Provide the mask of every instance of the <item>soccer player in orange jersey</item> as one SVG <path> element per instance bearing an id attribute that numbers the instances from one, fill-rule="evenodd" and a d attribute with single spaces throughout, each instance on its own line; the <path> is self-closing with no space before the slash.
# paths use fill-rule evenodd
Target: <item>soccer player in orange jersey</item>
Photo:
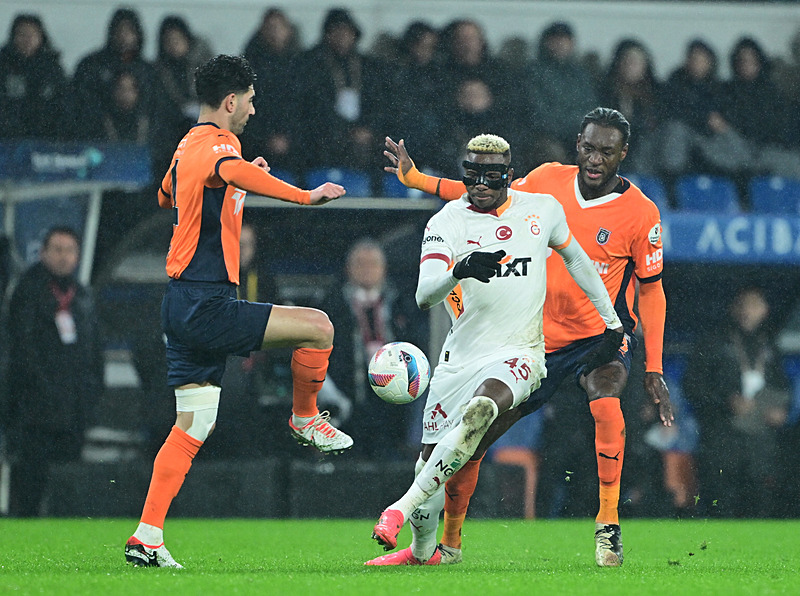
<path id="1" fill-rule="evenodd" d="M 229 354 L 248 355 L 251 351 L 273 347 L 292 347 L 293 404 L 289 428 L 299 443 L 311 445 L 323 452 L 339 452 L 352 446 L 352 438 L 330 425 L 327 412 L 319 413 L 315 400 L 326 374 L 334 330 L 328 316 L 320 310 L 238 300 L 239 247 L 244 201 L 248 191 L 303 205 L 320 205 L 346 194 L 342 186 L 328 182 L 311 191 L 301 190 L 270 175 L 266 161 L 260 156 L 251 163 L 243 160 L 238 136 L 255 111 L 253 105 L 255 75 L 243 57 L 219 55 L 197 69 L 194 80 L 202 109 L 198 121 L 180 142 L 158 193 L 159 205 L 173 210 L 173 235 L 166 263 L 170 280 L 162 304 L 162 322 L 167 341 L 168 384 L 175 388 L 177 419 L 156 458 L 140 524 L 125 546 L 126 561 L 135 565 L 181 568 L 163 544 L 163 525 L 169 506 L 179 490 L 197 452 L 214 429 L 226 359 Z"/>
<path id="2" fill-rule="evenodd" d="M 638 321 L 632 309 L 637 279 L 646 358 L 645 390 L 658 407 L 662 423 L 669 427 L 673 419 L 669 395 L 662 373 L 662 355 L 666 302 L 661 280 L 663 261 L 660 215 L 656 206 L 635 186 L 617 172 L 628 151 L 629 123 L 619 111 L 598 107 L 584 117 L 577 140 L 578 166 L 546 163 L 511 184 L 512 189 L 553 195 L 563 206 L 571 231 L 598 269 L 625 329 L 625 342 L 613 358 L 602 358 L 605 326 L 593 306 L 569 276 L 562 260 L 553 254 L 547 261 L 547 293 L 544 308 L 547 377 L 525 403 L 497 417 L 469 462 L 446 483 L 445 526 L 442 541 L 442 564 L 461 562 L 461 529 L 477 480 L 480 461 L 490 445 L 523 416 L 535 411 L 552 397 L 565 377 L 573 376 L 584 390 L 594 419 L 600 505 L 595 524 L 596 564 L 613 568 L 622 564 L 623 554 L 618 508 L 626 429 L 619 399 L 629 375 L 632 350 L 637 346 L 634 330 Z M 402 140 L 398 144 L 387 137 L 385 154 L 393 164 L 385 169 L 396 174 L 406 184 L 451 201 L 463 195 L 466 187 L 460 182 L 427 176 L 416 170 Z M 420 527 L 429 524 L 434 535 L 441 505 L 429 502 L 413 515 Z"/>

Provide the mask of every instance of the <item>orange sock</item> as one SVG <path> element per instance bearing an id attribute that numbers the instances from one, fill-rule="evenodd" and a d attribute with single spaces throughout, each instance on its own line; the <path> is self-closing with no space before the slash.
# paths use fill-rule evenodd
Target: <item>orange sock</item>
<path id="1" fill-rule="evenodd" d="M 325 349 L 301 348 L 295 349 L 292 356 L 291 369 L 293 381 L 293 406 L 292 410 L 295 415 L 301 417 L 313 417 L 319 412 L 317 405 L 317 395 L 324 381 L 328 365 L 328 360 L 333 347 Z"/>
<path id="2" fill-rule="evenodd" d="M 193 460 L 203 443 L 187 434 L 174 425 L 169 435 L 155 458 L 151 480 L 142 515 L 141 522 L 163 529 L 165 517 L 173 499 L 177 495 L 192 464 Z"/>
<path id="3" fill-rule="evenodd" d="M 470 460 L 454 475 L 446 483 L 445 489 L 444 528 L 441 543 L 447 546 L 460 549 L 462 544 L 461 533 L 463 524 L 471 497 L 475 493 L 479 472 L 480 464 L 483 458 L 476 460 Z"/>
<path id="4" fill-rule="evenodd" d="M 596 521 L 602 523 L 619 524 L 618 505 L 620 493 L 620 482 L 624 456 L 625 436 L 625 424 L 620 405 L 620 400 L 615 397 L 605 397 L 590 402 L 590 408 L 595 421 L 595 443 L 600 487 L 599 491 L 600 505 Z"/>

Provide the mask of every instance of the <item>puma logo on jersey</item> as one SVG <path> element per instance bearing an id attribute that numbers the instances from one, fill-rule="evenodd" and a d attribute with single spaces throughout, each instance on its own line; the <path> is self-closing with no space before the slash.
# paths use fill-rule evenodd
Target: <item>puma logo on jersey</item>
<path id="1" fill-rule="evenodd" d="M 477 241 L 475 240 L 466 240 L 466 244 L 469 245 L 477 245 L 478 247 L 482 247 L 481 242 L 482 236 L 480 236 Z"/>

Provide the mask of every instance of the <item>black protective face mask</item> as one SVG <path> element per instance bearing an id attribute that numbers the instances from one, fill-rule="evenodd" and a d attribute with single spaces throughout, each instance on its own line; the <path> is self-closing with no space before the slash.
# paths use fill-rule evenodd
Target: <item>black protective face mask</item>
<path id="1" fill-rule="evenodd" d="M 480 184 L 487 186 L 489 189 L 496 190 L 502 189 L 508 185 L 508 166 L 504 164 L 479 164 L 464 160 L 461 165 L 467 170 L 475 171 L 478 175 L 474 177 L 467 176 L 463 176 L 462 181 L 466 186 L 473 186 Z M 496 172 L 501 174 L 501 177 L 497 179 L 490 179 L 486 177 L 488 172 Z"/>

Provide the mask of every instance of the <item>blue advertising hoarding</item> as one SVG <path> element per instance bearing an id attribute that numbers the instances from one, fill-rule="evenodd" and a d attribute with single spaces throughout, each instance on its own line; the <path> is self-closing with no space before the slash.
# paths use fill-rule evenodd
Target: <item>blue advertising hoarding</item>
<path id="1" fill-rule="evenodd" d="M 670 213 L 662 215 L 664 254 L 667 262 L 722 263 L 800 265 L 800 217 L 757 215 L 727 215 Z"/>

